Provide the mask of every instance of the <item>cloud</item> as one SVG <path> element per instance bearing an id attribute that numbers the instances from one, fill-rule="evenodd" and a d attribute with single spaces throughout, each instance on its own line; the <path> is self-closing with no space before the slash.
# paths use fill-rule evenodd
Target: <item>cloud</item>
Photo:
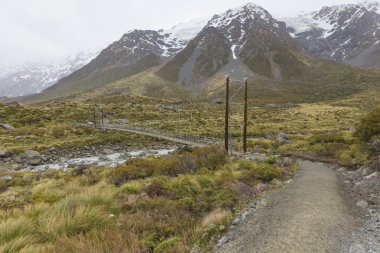
<path id="1" fill-rule="evenodd" d="M 37 61 L 54 59 L 66 56 L 73 53 L 83 51 L 90 51 L 101 48 L 118 39 L 126 32 L 133 29 L 150 29 L 169 28 L 181 22 L 196 18 L 209 16 L 246 3 L 248 0 L 195 0 L 189 1 L 167 0 L 26 0 L 0 0 L 0 21 L 2 28 L 2 38 L 0 42 L 0 64 L 18 64 L 28 61 Z M 289 0 L 285 1 L 273 0 L 258 0 L 254 2 L 262 6 L 278 17 L 294 15 L 302 10 L 315 10 L 325 5 L 329 5 L 349 2 L 342 0 L 319 1 L 305 0 Z"/>

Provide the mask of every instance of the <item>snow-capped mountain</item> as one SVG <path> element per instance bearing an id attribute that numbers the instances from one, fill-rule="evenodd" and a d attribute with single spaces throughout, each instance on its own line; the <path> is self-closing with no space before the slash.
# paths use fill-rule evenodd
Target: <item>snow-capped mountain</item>
<path id="1" fill-rule="evenodd" d="M 284 22 L 276 21 L 268 11 L 253 3 L 250 3 L 243 6 L 229 10 L 221 14 L 213 16 L 204 29 L 189 43 L 185 49 L 178 54 L 162 68 L 157 72 L 161 77 L 187 87 L 198 88 L 206 80 L 224 68 L 228 68 L 228 73 L 237 78 L 256 74 L 268 77 L 285 78 L 293 75 L 281 66 L 285 63 L 277 60 L 277 56 L 280 51 L 298 64 L 298 60 L 292 54 L 292 49 L 296 50 L 294 42 L 287 30 Z"/>
<path id="2" fill-rule="evenodd" d="M 361 67 L 380 67 L 380 61 L 378 60 L 380 56 L 380 15 L 376 12 L 379 5 L 377 2 L 365 2 L 361 4 L 347 4 L 327 7 L 323 7 L 320 11 L 304 14 L 297 17 L 283 20 L 287 23 L 289 32 L 296 40 L 303 51 L 312 56 L 352 64 Z"/>
<path id="3" fill-rule="evenodd" d="M 73 90 L 88 90 L 112 82 L 125 78 L 158 65 L 162 62 L 173 57 L 185 47 L 190 39 L 197 35 L 207 21 L 201 20 L 192 20 L 192 21 L 180 24 L 169 30 L 132 30 L 123 35 L 121 39 L 114 42 L 106 48 L 92 61 L 84 67 L 63 79 L 48 90 L 55 90 L 64 89 L 68 94 Z"/>
<path id="4" fill-rule="evenodd" d="M 45 90 L 51 98 L 71 95 L 105 86 L 111 83 L 115 86 L 124 85 L 132 75 L 137 78 L 149 76 L 149 82 L 143 79 L 142 83 L 149 83 L 154 86 L 155 81 L 161 85 L 175 84 L 197 91 L 208 81 L 215 77 L 227 74 L 236 79 L 253 76 L 259 79 L 285 81 L 306 78 L 321 78 L 334 77 L 333 69 L 342 73 L 349 73 L 354 68 L 332 62 L 322 61 L 318 58 L 342 62 L 363 67 L 380 67 L 380 22 L 377 3 L 367 1 L 360 4 L 350 4 L 326 7 L 314 12 L 300 15 L 294 18 L 276 19 L 265 9 L 252 3 L 215 15 L 209 20 L 195 20 L 178 25 L 168 30 L 133 30 L 124 34 L 121 38 L 104 49 L 96 58 L 86 65 Z"/>
<path id="5" fill-rule="evenodd" d="M 359 5 L 366 8 L 368 11 L 372 11 L 375 12 L 380 13 L 380 3 L 376 1 L 365 1 L 358 4 Z"/>
<path id="6" fill-rule="evenodd" d="M 49 63 L 32 63 L 14 67 L 3 67 L 3 74 L 0 73 L 0 97 L 15 97 L 38 93 L 52 85 L 62 78 L 70 74 L 79 69 L 91 61 L 98 53 L 81 52 L 83 53 L 76 54 L 61 60 L 57 60 Z"/>

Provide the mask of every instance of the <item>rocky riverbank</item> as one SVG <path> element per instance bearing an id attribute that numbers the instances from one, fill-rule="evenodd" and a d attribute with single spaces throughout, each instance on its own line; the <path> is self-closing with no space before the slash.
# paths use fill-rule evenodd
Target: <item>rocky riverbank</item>
<path id="1" fill-rule="evenodd" d="M 53 147 L 44 152 L 40 152 L 33 150 L 29 150 L 21 154 L 15 154 L 8 150 L 0 150 L 0 170 L 43 170 L 48 168 L 57 169 L 65 169 L 69 167 L 74 168 L 81 165 L 97 165 L 102 166 L 119 164 L 131 157 L 141 157 L 149 155 L 164 155 L 171 151 L 180 148 L 177 146 L 170 145 L 153 146 L 149 146 L 141 148 L 137 147 L 118 145 L 99 145 L 95 146 L 86 146 L 82 148 L 70 149 L 60 149 Z"/>

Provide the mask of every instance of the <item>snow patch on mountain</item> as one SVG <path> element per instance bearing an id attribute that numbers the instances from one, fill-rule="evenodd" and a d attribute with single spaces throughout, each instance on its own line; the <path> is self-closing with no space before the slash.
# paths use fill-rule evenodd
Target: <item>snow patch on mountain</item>
<path id="1" fill-rule="evenodd" d="M 209 19 L 210 18 L 201 18 L 197 19 L 194 19 L 187 22 L 181 23 L 175 26 L 169 30 L 165 30 L 164 33 L 169 34 L 170 38 L 174 38 L 178 40 L 187 41 L 188 41 L 194 38 L 206 25 Z"/>
<path id="2" fill-rule="evenodd" d="M 377 1 L 365 1 L 358 4 L 359 5 L 364 7 L 369 11 L 371 11 L 376 12 L 380 14 L 380 3 Z"/>
<path id="3" fill-rule="evenodd" d="M 318 29 L 322 31 L 319 37 L 326 38 L 330 36 L 339 29 L 342 30 L 351 24 L 355 22 L 363 16 L 367 10 L 363 6 L 351 4 L 344 4 L 328 7 L 324 7 L 318 12 L 313 12 L 300 15 L 294 18 L 284 18 L 282 19 L 287 25 L 290 29 L 290 32 L 293 37 L 297 37 L 299 34 L 313 30 Z M 340 23 L 344 20 L 343 24 Z"/>
<path id="4" fill-rule="evenodd" d="M 260 19 L 269 22 L 272 18 L 269 12 L 257 5 L 253 3 L 248 3 L 248 4 L 241 6 L 237 8 L 231 9 L 224 13 L 215 16 L 209 21 L 208 26 L 213 27 L 226 27 L 230 25 L 232 21 L 238 20 L 242 23 L 246 22 L 249 19 L 253 20 L 256 19 Z"/>

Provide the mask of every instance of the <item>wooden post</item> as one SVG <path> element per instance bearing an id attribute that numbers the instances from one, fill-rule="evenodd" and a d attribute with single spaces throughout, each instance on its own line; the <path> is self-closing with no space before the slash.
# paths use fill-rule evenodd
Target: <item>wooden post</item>
<path id="1" fill-rule="evenodd" d="M 243 152 L 246 153 L 247 153 L 247 136 L 248 114 L 248 81 L 246 78 L 244 86 L 244 120 L 243 137 Z"/>
<path id="2" fill-rule="evenodd" d="M 225 107 L 225 149 L 227 154 L 228 154 L 229 148 L 229 84 L 230 80 L 228 76 L 227 75 L 226 82 L 226 90 Z"/>
<path id="3" fill-rule="evenodd" d="M 101 124 L 103 127 L 104 123 L 104 110 L 102 106 L 101 111 Z"/>
<path id="4" fill-rule="evenodd" d="M 96 108 L 94 108 L 94 109 L 94 127 L 97 128 L 97 114 L 96 116 L 97 112 Z"/>

